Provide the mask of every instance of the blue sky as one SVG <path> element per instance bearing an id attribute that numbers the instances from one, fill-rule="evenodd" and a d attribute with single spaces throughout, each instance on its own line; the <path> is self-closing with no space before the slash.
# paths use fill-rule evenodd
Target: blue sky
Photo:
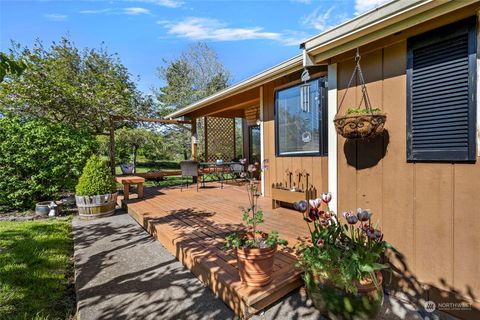
<path id="1" fill-rule="evenodd" d="M 122 61 L 134 76 L 140 76 L 139 88 L 147 94 L 152 86 L 158 87 L 162 84 L 156 75 L 156 68 L 161 65 L 163 59 L 173 59 L 190 44 L 203 40 L 216 51 L 222 61 L 232 73 L 234 82 L 239 81 L 300 53 L 298 46 L 301 41 L 381 4 L 386 0 L 291 0 L 237 1 L 217 0 L 213 1 L 147 0 L 106 0 L 64 1 L 44 0 L 31 1 L 23 0 L 0 0 L 0 51 L 8 51 L 11 39 L 30 47 L 37 38 L 48 44 L 59 39 L 63 35 L 68 34 L 78 47 L 99 47 L 104 41 L 110 53 L 118 53 Z"/>

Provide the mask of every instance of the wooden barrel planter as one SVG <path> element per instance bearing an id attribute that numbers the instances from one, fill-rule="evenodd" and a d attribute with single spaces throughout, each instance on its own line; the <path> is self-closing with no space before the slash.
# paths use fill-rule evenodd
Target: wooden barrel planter
<path id="1" fill-rule="evenodd" d="M 93 219 L 110 216 L 115 213 L 115 208 L 117 203 L 117 199 L 118 193 L 109 194 L 92 196 L 75 196 L 76 202 L 78 209 L 79 216 L 83 219 Z"/>
<path id="2" fill-rule="evenodd" d="M 354 114 L 342 116 L 335 116 L 334 122 L 337 133 L 345 138 L 354 140 L 359 139 L 370 139 L 374 137 L 382 134 L 386 120 L 387 116 L 383 113 L 374 113 L 372 114 Z"/>

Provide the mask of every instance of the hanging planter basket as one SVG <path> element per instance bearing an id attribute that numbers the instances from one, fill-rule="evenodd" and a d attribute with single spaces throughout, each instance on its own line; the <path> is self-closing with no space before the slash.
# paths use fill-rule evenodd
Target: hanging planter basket
<path id="1" fill-rule="evenodd" d="M 360 83 L 362 92 L 362 99 L 357 107 L 347 110 L 346 114 L 337 114 L 334 119 L 334 123 L 337 133 L 345 138 L 353 140 L 363 140 L 370 139 L 383 133 L 385 123 L 387 116 L 379 109 L 372 108 L 365 83 L 364 77 L 360 65 L 360 56 L 357 48 L 357 53 L 355 58 L 356 64 L 355 68 L 343 96 L 338 109 L 340 109 L 342 105 L 349 88 L 351 87 L 353 80 L 357 77 Z M 365 108 L 361 108 L 362 104 L 364 104 Z"/>
<path id="2" fill-rule="evenodd" d="M 386 115 L 383 113 L 374 113 L 370 114 L 353 114 L 341 116 L 337 115 L 334 119 L 334 123 L 337 133 L 345 138 L 350 139 L 369 139 L 382 134 L 386 120 Z"/>

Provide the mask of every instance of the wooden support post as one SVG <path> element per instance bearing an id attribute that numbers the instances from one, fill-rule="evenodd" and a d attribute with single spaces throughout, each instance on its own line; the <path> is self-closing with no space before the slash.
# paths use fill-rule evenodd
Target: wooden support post
<path id="1" fill-rule="evenodd" d="M 206 115 L 204 118 L 204 155 L 205 159 L 204 160 L 205 162 L 209 162 L 208 137 L 208 123 Z"/>
<path id="2" fill-rule="evenodd" d="M 116 172 L 115 153 L 115 122 L 112 116 L 110 119 L 110 146 L 109 150 L 110 160 L 111 171 L 113 176 L 115 176 Z"/>
<path id="3" fill-rule="evenodd" d="M 196 118 L 192 118 L 191 121 L 191 157 L 193 160 L 197 160 L 198 154 L 198 139 L 196 123 Z"/>

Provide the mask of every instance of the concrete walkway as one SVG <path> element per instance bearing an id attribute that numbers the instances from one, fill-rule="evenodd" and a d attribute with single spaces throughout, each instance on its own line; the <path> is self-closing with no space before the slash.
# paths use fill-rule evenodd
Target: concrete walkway
<path id="1" fill-rule="evenodd" d="M 90 221 L 84 221 L 74 218 L 73 225 L 75 256 L 76 286 L 78 305 L 78 320 L 109 319 L 232 319 L 236 318 L 232 311 L 179 262 L 157 241 L 141 228 L 128 214 L 117 212 L 116 216 Z M 253 319 L 306 319 L 322 319 L 306 298 L 296 291 Z M 406 306 L 386 297 L 381 319 L 422 319 L 412 306 Z"/>

